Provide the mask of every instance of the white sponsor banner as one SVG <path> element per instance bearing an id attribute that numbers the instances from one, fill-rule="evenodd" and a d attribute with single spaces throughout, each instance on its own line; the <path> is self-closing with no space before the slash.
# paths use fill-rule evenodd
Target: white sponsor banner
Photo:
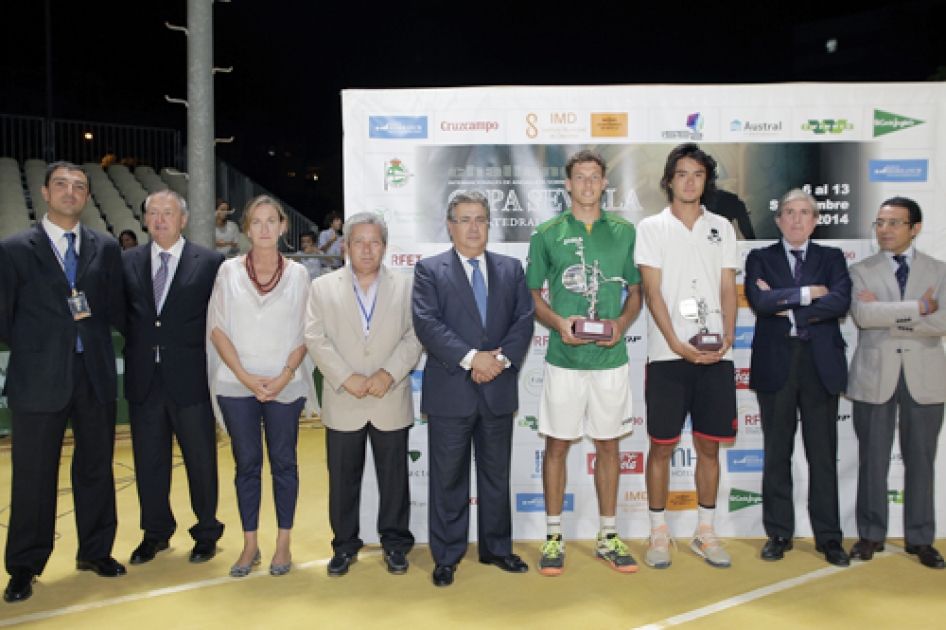
<path id="1" fill-rule="evenodd" d="M 349 91 L 343 93 L 345 212 L 375 211 L 382 215 L 390 227 L 386 264 L 410 273 L 419 260 L 450 248 L 444 217 L 448 197 L 457 189 L 477 188 L 487 193 L 491 208 L 490 250 L 527 260 L 528 240 L 535 226 L 567 208 L 564 162 L 580 148 L 595 148 L 609 162 L 604 208 L 634 223 L 663 209 L 668 203 L 659 183 L 667 153 L 676 144 L 695 140 L 718 161 L 718 187 L 742 203 L 728 215 L 740 233 L 742 256 L 779 238 L 773 215 L 777 199 L 790 188 L 804 186 L 819 202 L 821 217 L 814 239 L 842 249 L 850 265 L 877 252 L 870 225 L 882 200 L 900 194 L 916 199 L 924 209 L 924 225 L 916 245 L 924 252 L 946 260 L 946 173 L 936 149 L 946 143 L 946 126 L 937 123 L 946 113 L 946 86 L 933 82 L 920 84 L 538 87 Z M 738 439 L 721 449 L 717 521 L 721 534 L 737 536 L 761 536 L 762 428 L 755 394 L 748 389 L 754 316 L 744 303 L 737 316 L 737 345 L 735 352 Z M 515 538 L 539 540 L 545 535 L 541 476 L 536 471 L 544 452 L 544 440 L 537 432 L 538 405 L 549 333 L 538 323 L 519 380 L 520 409 L 513 421 L 512 503 Z M 643 313 L 624 335 L 629 354 L 635 432 L 621 441 L 622 463 L 618 501 L 618 523 L 622 535 L 644 537 L 647 533 L 645 476 L 633 469 L 639 453 L 646 455 L 646 326 Z M 574 445 L 568 459 L 569 480 L 563 521 L 567 537 L 593 538 L 599 525 L 590 462 L 594 446 L 585 440 Z M 688 422 L 672 461 L 668 521 L 675 536 L 688 537 L 696 522 L 693 476 L 697 459 Z M 856 495 L 857 447 L 850 402 L 843 398 L 839 407 L 839 472 L 844 535 L 856 536 L 853 501 Z M 417 423 L 410 437 L 412 453 L 422 453 L 411 465 L 412 527 L 419 542 L 427 541 L 426 429 L 419 414 L 421 366 L 414 375 Z M 807 514 L 807 467 L 799 430 L 794 459 L 797 535 L 811 535 Z M 902 536 L 902 461 L 891 462 L 890 537 Z M 375 503 L 363 504 L 363 538 L 374 542 Z M 946 535 L 946 484 L 936 484 L 940 536 Z M 857 341 L 856 325 L 849 316 L 840 323 L 850 359 Z M 475 514 L 471 514 L 471 539 L 475 538 Z"/>

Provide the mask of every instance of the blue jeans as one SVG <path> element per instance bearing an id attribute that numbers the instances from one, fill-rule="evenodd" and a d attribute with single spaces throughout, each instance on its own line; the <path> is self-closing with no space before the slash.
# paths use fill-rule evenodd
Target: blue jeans
<path id="1" fill-rule="evenodd" d="M 278 528 L 283 529 L 292 529 L 298 494 L 297 446 L 300 415 L 306 399 L 302 397 L 291 403 L 268 402 L 262 403 L 253 397 L 230 397 L 218 396 L 217 398 L 231 441 L 232 450 L 236 466 L 235 483 L 239 510 L 244 532 L 252 532 L 258 529 L 261 494 L 261 473 L 263 461 L 262 436 L 264 426 L 272 478 Z"/>

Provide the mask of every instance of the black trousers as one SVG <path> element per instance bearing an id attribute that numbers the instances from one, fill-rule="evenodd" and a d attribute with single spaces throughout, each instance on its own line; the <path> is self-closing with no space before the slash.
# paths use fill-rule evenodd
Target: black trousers
<path id="1" fill-rule="evenodd" d="M 113 463 L 116 409 L 114 401 L 103 405 L 97 398 L 89 380 L 84 358 L 78 354 L 70 358 L 74 362 L 73 383 L 62 386 L 72 388 L 72 396 L 64 409 L 53 413 L 12 413 L 12 492 L 5 560 L 7 572 L 25 568 L 37 575 L 42 573 L 53 549 L 55 535 L 59 469 L 63 439 L 67 423 L 71 421 L 75 443 L 72 461 L 72 490 L 78 538 L 77 560 L 93 560 L 111 556 L 117 525 Z"/>
<path id="2" fill-rule="evenodd" d="M 838 498 L 837 451 L 837 416 L 839 396 L 831 394 L 825 389 L 818 375 L 810 343 L 793 339 L 789 377 L 779 392 L 757 392 L 764 435 L 763 522 L 767 535 L 792 538 L 795 527 L 792 470 L 792 459 L 796 429 L 800 413 L 803 440 L 809 468 L 809 488 L 808 497 L 809 515 L 816 542 L 821 545 L 830 540 L 842 542 Z"/>
<path id="3" fill-rule="evenodd" d="M 169 499 L 171 484 L 173 456 L 173 435 L 177 438 L 187 476 L 191 503 L 197 522 L 189 531 L 196 541 L 214 542 L 222 536 L 224 525 L 216 519 L 218 496 L 217 450 L 215 422 L 210 401 L 180 407 L 168 394 L 163 376 L 163 367 L 157 364 L 147 397 L 143 404 L 129 404 L 135 471 L 141 515 L 140 525 L 146 539 L 167 540 L 174 534 L 177 524 L 171 509 Z"/>
<path id="4" fill-rule="evenodd" d="M 408 435 L 410 427 L 392 431 L 380 431 L 369 422 L 359 430 L 348 433 L 326 428 L 326 445 L 329 476 L 329 505 L 330 521 L 334 535 L 332 545 L 335 552 L 354 554 L 364 545 L 360 537 L 360 502 L 367 441 L 371 441 L 380 498 L 377 527 L 382 547 L 387 551 L 410 552 L 414 543 L 414 538 L 409 529 L 410 511 L 410 498 L 408 482 Z"/>
<path id="5" fill-rule="evenodd" d="M 479 553 L 480 557 L 507 556 L 512 552 L 512 535 L 510 473 L 513 425 L 512 414 L 495 416 L 480 395 L 477 412 L 467 418 L 428 416 L 428 439 L 430 452 L 429 487 L 429 531 L 431 553 L 436 564 L 453 565 L 459 563 L 466 551 L 469 535 L 471 444 L 475 448 L 477 484 L 477 518 Z"/>

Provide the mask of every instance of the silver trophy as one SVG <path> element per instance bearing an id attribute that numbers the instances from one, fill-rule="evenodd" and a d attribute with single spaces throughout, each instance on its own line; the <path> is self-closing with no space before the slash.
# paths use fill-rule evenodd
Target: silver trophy
<path id="1" fill-rule="evenodd" d="M 577 254 L 581 262 L 565 269 L 562 276 L 562 284 L 568 291 L 583 295 L 589 302 L 587 317 L 575 320 L 573 324 L 573 334 L 576 338 L 598 341 L 611 341 L 613 333 L 613 327 L 612 322 L 599 320 L 597 307 L 598 295 L 601 284 L 609 282 L 617 282 L 626 287 L 627 283 L 625 279 L 619 277 L 607 278 L 601 271 L 599 267 L 599 261 L 595 260 L 593 265 L 588 265 L 585 261 L 582 237 L 572 237 L 564 240 L 564 244 L 576 244 Z"/>
<path id="2" fill-rule="evenodd" d="M 710 313 L 720 313 L 719 309 L 711 312 L 705 299 L 701 297 L 695 297 L 682 300 L 679 305 L 680 313 L 683 318 L 689 321 L 698 322 L 699 332 L 689 339 L 689 343 L 701 351 L 717 351 L 723 347 L 722 336 L 718 333 L 710 333 L 707 324 L 707 318 Z M 692 287 L 694 295 L 697 294 L 695 279 Z"/>

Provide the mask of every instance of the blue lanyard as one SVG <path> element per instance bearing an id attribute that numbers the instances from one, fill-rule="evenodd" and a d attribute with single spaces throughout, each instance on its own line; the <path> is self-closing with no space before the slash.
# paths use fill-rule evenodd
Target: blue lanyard
<path id="1" fill-rule="evenodd" d="M 366 311 L 364 304 L 361 299 L 359 289 L 357 285 L 353 284 L 356 299 L 367 324 L 366 328 L 368 333 L 370 331 L 370 327 L 377 300 L 377 290 L 372 301 L 370 311 Z M 358 283 L 356 279 L 354 283 Z"/>
<path id="2" fill-rule="evenodd" d="M 47 232 L 47 238 L 56 257 L 61 266 L 63 267 L 64 273 L 66 272 L 64 258 L 59 252 L 58 248 L 50 237 Z M 73 295 L 77 295 L 77 291 L 75 283 L 75 278 L 70 278 L 67 272 L 66 277 L 70 285 Z"/>

